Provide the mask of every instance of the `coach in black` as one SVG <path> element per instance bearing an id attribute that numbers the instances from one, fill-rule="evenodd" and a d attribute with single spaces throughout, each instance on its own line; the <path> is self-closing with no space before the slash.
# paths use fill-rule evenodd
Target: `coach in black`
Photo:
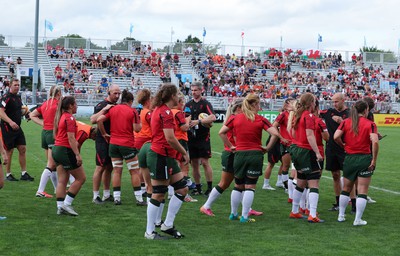
<path id="1" fill-rule="evenodd" d="M 1 129 L 4 143 L 4 147 L 6 150 L 8 158 L 8 161 L 6 165 L 6 179 L 9 181 L 19 181 L 11 173 L 10 166 L 11 168 L 12 155 L 15 147 L 19 152 L 19 161 L 21 169 L 21 180 L 29 181 L 33 181 L 35 179 L 29 175 L 26 170 L 26 142 L 25 138 L 24 133 L 21 127 L 21 122 L 22 118 L 21 111 L 22 103 L 21 98 L 18 94 L 20 87 L 20 81 L 17 79 L 13 79 L 10 86 L 9 90 L 1 99 L 0 113 L 1 123 Z"/>
<path id="2" fill-rule="evenodd" d="M 203 83 L 199 82 L 194 82 L 191 86 L 192 100 L 186 103 L 185 108 L 189 107 L 191 116 L 190 129 L 188 132 L 188 143 L 190 159 L 193 172 L 193 176 L 195 181 L 196 187 L 193 194 L 202 194 L 200 178 L 200 164 L 203 166 L 205 173 L 207 184 L 207 189 L 204 195 L 208 195 L 211 191 L 212 187 L 212 169 L 208 159 L 211 158 L 210 128 L 205 127 L 216 120 L 213 108 L 210 102 L 202 98 Z M 209 117 L 199 120 L 199 113 L 207 113 Z"/>
<path id="3" fill-rule="evenodd" d="M 330 170 L 332 174 L 334 190 L 336 198 L 336 202 L 330 210 L 332 211 L 336 211 L 338 210 L 340 191 L 341 193 L 340 176 L 340 170 L 342 170 L 344 161 L 345 155 L 344 149 L 337 144 L 334 140 L 334 134 L 340 123 L 345 119 L 349 117 L 349 109 L 346 107 L 344 95 L 341 93 L 337 93 L 332 96 L 333 107 L 326 110 L 321 110 L 320 112 L 321 118 L 323 118 L 327 126 L 329 134 L 329 140 L 326 146 L 326 170 Z"/>

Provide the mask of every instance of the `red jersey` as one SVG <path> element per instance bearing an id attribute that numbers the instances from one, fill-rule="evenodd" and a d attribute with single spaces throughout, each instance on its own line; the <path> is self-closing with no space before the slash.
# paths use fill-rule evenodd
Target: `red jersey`
<path id="1" fill-rule="evenodd" d="M 297 145 L 299 147 L 307 149 L 312 150 L 312 148 L 309 143 L 307 137 L 306 133 L 306 129 L 314 130 L 313 131 L 315 135 L 316 125 L 316 118 L 313 114 L 306 110 L 302 113 L 302 115 L 297 125 L 297 129 L 294 130 L 294 135 L 292 138 L 292 143 Z"/>
<path id="2" fill-rule="evenodd" d="M 288 111 L 283 111 L 285 112 L 280 113 L 276 119 L 275 120 L 279 125 L 280 128 L 279 131 L 281 135 L 284 139 L 288 140 L 288 144 L 285 145 L 290 145 L 292 140 L 292 138 L 290 134 L 287 130 L 289 113 Z M 284 144 L 282 140 L 280 143 L 283 144 Z"/>
<path id="3" fill-rule="evenodd" d="M 169 157 L 174 158 L 177 156 L 177 151 L 170 146 L 165 137 L 163 129 L 171 129 L 173 130 L 175 126 L 173 113 L 169 107 L 164 104 L 164 105 L 156 108 L 153 112 L 151 122 L 152 138 L 151 145 L 151 149 L 158 154 Z"/>
<path id="4" fill-rule="evenodd" d="M 347 154 L 371 154 L 371 148 L 370 133 L 377 133 L 378 131 L 375 123 L 371 121 L 364 117 L 360 117 L 359 121 L 358 130 L 358 135 L 354 134 L 352 130 L 352 122 L 351 118 L 346 119 L 339 124 L 338 130 L 343 131 L 342 139 L 345 144 L 344 149 Z"/>
<path id="5" fill-rule="evenodd" d="M 127 147 L 134 148 L 134 142 L 135 140 L 133 132 L 133 124 L 140 124 L 140 119 L 136 110 L 125 104 L 121 104 L 113 107 L 109 110 L 106 116 L 110 121 L 110 144 Z"/>
<path id="6" fill-rule="evenodd" d="M 188 141 L 188 136 L 186 131 L 182 131 L 180 128 L 181 126 L 186 124 L 185 114 L 182 110 L 176 109 L 172 109 L 172 112 L 174 116 L 175 120 L 175 135 L 178 140 L 181 140 Z"/>
<path id="7" fill-rule="evenodd" d="M 89 138 L 91 129 L 92 127 L 89 125 L 79 121 L 76 121 L 77 129 L 76 136 L 77 142 L 78 140 L 79 145 L 81 145 Z"/>
<path id="8" fill-rule="evenodd" d="M 135 140 L 135 147 L 136 149 L 140 149 L 143 145 L 145 142 L 150 141 L 152 136 L 151 129 L 150 125 L 152 112 L 148 109 L 147 108 L 143 108 L 140 113 L 140 118 L 142 126 L 142 127 L 139 133 L 134 132 Z"/>
<path id="9" fill-rule="evenodd" d="M 234 130 L 229 130 L 227 133 L 228 140 L 230 141 L 233 146 L 236 146 L 235 136 L 234 134 Z M 224 144 L 224 148 L 226 152 L 227 151 L 231 152 L 231 149 Z"/>
<path id="10" fill-rule="evenodd" d="M 61 116 L 58 124 L 58 128 L 55 140 L 55 146 L 61 146 L 69 148 L 71 148 L 69 142 L 67 133 L 74 133 L 76 138 L 77 128 L 76 121 L 73 115 L 68 112 L 63 112 Z"/>
<path id="11" fill-rule="evenodd" d="M 324 148 L 322 134 L 323 132 L 327 132 L 327 127 L 326 125 L 321 118 L 317 117 L 315 119 L 316 123 L 315 136 L 317 145 L 320 153 L 323 158 L 324 156 Z"/>
<path id="12" fill-rule="evenodd" d="M 60 102 L 56 99 L 54 98 L 46 101 L 39 107 L 36 110 L 40 113 L 43 118 L 43 129 L 46 130 L 53 130 L 54 126 L 54 120 L 57 109 L 58 102 Z"/>
<path id="13" fill-rule="evenodd" d="M 247 150 L 262 150 L 262 130 L 266 130 L 272 126 L 270 122 L 265 118 L 260 115 L 256 114 L 254 122 L 250 120 L 242 113 L 240 114 L 231 116 L 225 125 L 230 129 L 235 131 L 236 139 L 236 150 L 240 151 Z"/>

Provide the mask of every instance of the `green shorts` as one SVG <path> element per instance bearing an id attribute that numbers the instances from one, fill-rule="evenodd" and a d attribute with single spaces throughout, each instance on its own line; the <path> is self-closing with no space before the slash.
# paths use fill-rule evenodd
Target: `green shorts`
<path id="1" fill-rule="evenodd" d="M 242 179 L 247 176 L 250 177 L 258 177 L 262 175 L 263 163 L 264 159 L 264 155 L 262 151 L 254 150 L 249 150 L 247 151 L 237 151 L 235 154 L 233 167 L 234 169 L 234 173 L 236 178 Z"/>
<path id="2" fill-rule="evenodd" d="M 79 167 L 77 164 L 76 157 L 74 153 L 71 148 L 69 148 L 61 146 L 53 146 L 52 151 L 52 156 L 57 165 L 62 165 L 64 169 L 68 171 L 77 169 Z"/>
<path id="3" fill-rule="evenodd" d="M 234 162 L 234 157 L 236 155 L 232 152 L 224 150 L 222 153 L 221 158 L 222 171 L 234 174 L 234 170 L 233 166 Z"/>
<path id="4" fill-rule="evenodd" d="M 301 173 L 308 174 L 315 171 L 322 169 L 322 165 L 320 169 L 318 161 L 317 160 L 315 152 L 312 150 L 307 149 L 296 146 L 298 145 L 292 144 L 289 151 L 291 156 L 292 161 L 297 171 Z"/>
<path id="5" fill-rule="evenodd" d="M 151 144 L 150 142 L 147 142 L 143 144 L 138 154 L 139 167 L 142 168 L 148 168 L 147 159 L 147 152 L 150 150 Z"/>
<path id="6" fill-rule="evenodd" d="M 147 160 L 148 168 L 150 169 L 150 173 L 151 179 L 158 180 L 165 180 L 170 179 L 171 176 L 175 174 L 180 172 L 180 167 L 179 169 L 178 163 L 176 159 L 165 156 L 160 155 L 156 153 L 152 150 L 150 149 L 147 153 Z"/>
<path id="7" fill-rule="evenodd" d="M 348 179 L 352 181 L 354 181 L 359 177 L 371 177 L 373 174 L 373 170 L 369 171 L 368 168 L 369 167 L 371 163 L 372 157 L 370 154 L 346 154 L 343 165 L 343 176 Z"/>
<path id="8" fill-rule="evenodd" d="M 53 147 L 55 142 L 53 134 L 53 130 L 42 130 L 41 137 L 42 144 L 42 148 L 46 150 Z"/>
<path id="9" fill-rule="evenodd" d="M 134 158 L 138 153 L 137 149 L 135 148 L 128 147 L 116 145 L 114 144 L 110 144 L 109 147 L 109 156 L 112 158 L 121 158 L 125 160 L 128 160 Z"/>

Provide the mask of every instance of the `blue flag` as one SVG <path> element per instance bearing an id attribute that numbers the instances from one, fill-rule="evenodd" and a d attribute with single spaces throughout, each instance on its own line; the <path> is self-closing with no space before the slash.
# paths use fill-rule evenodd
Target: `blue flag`
<path id="1" fill-rule="evenodd" d="M 204 26 L 203 28 L 203 37 L 207 36 L 206 35 L 206 30 Z"/>
<path id="2" fill-rule="evenodd" d="M 133 27 L 134 28 L 133 24 L 130 24 L 130 33 L 134 32 L 133 31 Z"/>
<path id="3" fill-rule="evenodd" d="M 319 33 L 318 36 L 318 42 L 322 42 L 322 37 Z"/>
<path id="4" fill-rule="evenodd" d="M 53 26 L 51 22 L 46 20 L 45 21 L 45 29 L 47 29 L 51 31 L 52 33 L 53 29 Z"/>

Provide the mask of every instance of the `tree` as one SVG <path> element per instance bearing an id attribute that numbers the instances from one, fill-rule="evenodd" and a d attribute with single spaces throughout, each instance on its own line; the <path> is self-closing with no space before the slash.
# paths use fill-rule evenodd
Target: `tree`
<path id="1" fill-rule="evenodd" d="M 369 47 L 365 46 L 361 48 L 360 47 L 360 52 L 364 54 L 365 52 L 365 62 L 381 62 L 381 55 L 383 55 L 383 62 L 389 62 L 394 63 L 397 61 L 394 52 L 387 50 L 378 49 L 378 47 L 376 46 L 371 46 Z"/>
<path id="2" fill-rule="evenodd" d="M 130 51 L 130 49 L 132 46 L 136 47 L 140 47 L 141 45 L 141 41 L 136 41 L 136 39 L 129 37 L 127 37 L 123 39 L 123 40 L 112 45 L 111 46 L 111 50 L 121 50 Z"/>
<path id="3" fill-rule="evenodd" d="M 5 35 L 4 37 L 1 33 L 0 36 L 0 46 L 8 46 L 5 42 Z"/>

